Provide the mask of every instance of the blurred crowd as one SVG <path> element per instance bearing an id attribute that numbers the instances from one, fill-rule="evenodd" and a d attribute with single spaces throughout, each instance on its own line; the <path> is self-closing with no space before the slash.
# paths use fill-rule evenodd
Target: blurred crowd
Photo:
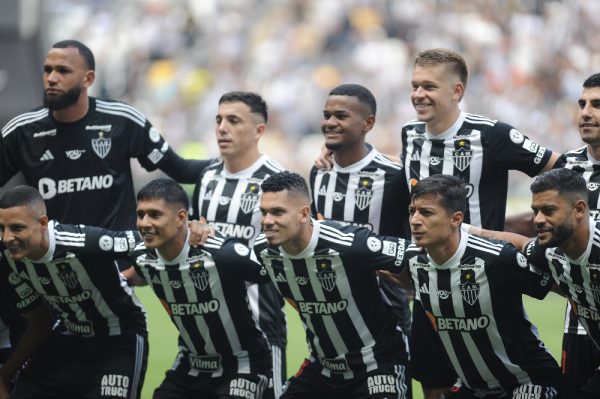
<path id="1" fill-rule="evenodd" d="M 92 94 L 126 101 L 142 110 L 179 152 L 186 156 L 204 157 L 218 154 L 214 139 L 214 119 L 220 94 L 233 90 L 252 90 L 261 94 L 270 106 L 268 133 L 263 140 L 263 150 L 286 166 L 299 171 L 308 171 L 322 141 L 319 135 L 323 104 L 330 89 L 340 83 L 360 83 L 371 89 L 378 100 L 377 124 L 369 139 L 383 152 L 398 154 L 400 150 L 400 131 L 403 124 L 415 117 L 409 100 L 410 78 L 414 53 L 423 48 L 444 47 L 461 52 L 470 67 L 470 78 L 462 109 L 505 121 L 558 152 L 580 146 L 574 115 L 583 80 L 600 69 L 600 43 L 593 33 L 600 31 L 600 2 L 581 0 L 550 1 L 532 0 L 172 0 L 123 1 L 115 0 L 56 0 L 42 3 L 48 46 L 55 41 L 67 38 L 77 38 L 90 46 L 97 57 L 97 80 Z"/>

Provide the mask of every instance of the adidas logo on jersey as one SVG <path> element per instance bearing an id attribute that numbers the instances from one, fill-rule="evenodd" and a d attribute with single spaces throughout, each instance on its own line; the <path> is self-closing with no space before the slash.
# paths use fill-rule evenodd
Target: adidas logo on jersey
<path id="1" fill-rule="evenodd" d="M 420 162 L 421 157 L 420 156 L 420 152 L 416 151 L 418 152 L 413 153 L 410 159 L 412 161 L 416 162 Z"/>
<path id="2" fill-rule="evenodd" d="M 327 194 L 326 186 L 325 185 L 321 186 L 321 187 L 318 192 L 318 195 L 322 196 L 326 196 Z"/>
<path id="3" fill-rule="evenodd" d="M 40 161 L 47 161 L 54 160 L 54 156 L 53 155 L 50 151 L 51 150 L 46 150 L 40 158 Z"/>
<path id="4" fill-rule="evenodd" d="M 278 273 L 275 279 L 276 282 L 285 283 L 287 283 L 287 280 L 284 275 L 280 272 L 281 273 Z"/>
<path id="5" fill-rule="evenodd" d="M 425 283 L 423 283 L 419 289 L 419 291 L 420 293 L 429 294 L 429 292 L 428 285 Z"/>

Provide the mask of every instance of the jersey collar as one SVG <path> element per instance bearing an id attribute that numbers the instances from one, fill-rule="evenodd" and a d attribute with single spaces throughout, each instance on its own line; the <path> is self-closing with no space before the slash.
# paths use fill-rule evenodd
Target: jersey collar
<path id="1" fill-rule="evenodd" d="M 332 170 L 338 172 L 346 173 L 350 173 L 361 170 L 369 164 L 375 157 L 378 153 L 378 151 L 374 149 L 369 143 L 366 144 L 369 149 L 369 151 L 366 156 L 357 162 L 351 165 L 345 167 L 339 166 L 333 157 L 333 165 Z"/>
<path id="2" fill-rule="evenodd" d="M 225 164 L 223 166 L 222 175 L 227 178 L 233 178 L 238 179 L 250 177 L 254 174 L 254 172 L 260 168 L 268 158 L 264 153 L 259 159 L 254 162 L 251 166 L 241 171 L 234 173 L 227 171 Z"/>
<path id="3" fill-rule="evenodd" d="M 568 257 L 564 251 L 563 252 L 568 261 L 573 264 L 582 265 L 587 263 L 592 248 L 594 236 L 594 232 L 596 227 L 596 222 L 590 217 L 589 224 L 589 234 L 588 241 L 586 249 L 581 256 L 576 259 L 572 259 Z"/>
<path id="4" fill-rule="evenodd" d="M 187 263 L 187 258 L 190 248 L 188 240 L 189 236 L 189 228 L 186 233 L 185 242 L 184 240 L 184 245 L 181 251 L 174 259 L 169 261 L 163 258 L 157 249 L 154 250 L 160 262 L 166 265 L 181 265 Z"/>
<path id="5" fill-rule="evenodd" d="M 428 140 L 444 140 L 455 136 L 462 125 L 466 117 L 466 112 L 461 111 L 458 118 L 455 122 L 449 129 L 444 132 L 440 134 L 436 135 L 431 134 L 430 132 L 426 130 L 425 134 Z"/>
<path id="6" fill-rule="evenodd" d="M 52 260 L 55 252 L 56 247 L 55 228 L 55 221 L 51 220 L 48 224 L 49 247 L 47 251 L 39 260 L 28 259 L 32 262 L 37 263 L 46 263 Z"/>
<path id="7" fill-rule="evenodd" d="M 459 228 L 460 237 L 460 241 L 457 249 L 453 256 L 449 260 L 442 264 L 437 264 L 428 254 L 427 256 L 429 263 L 437 269 L 448 269 L 453 267 L 457 267 L 460 263 L 460 261 L 466 249 L 469 234 L 463 230 Z"/>
<path id="8" fill-rule="evenodd" d="M 311 223 L 313 227 L 311 238 L 306 248 L 296 255 L 288 254 L 280 245 L 279 249 L 282 254 L 286 257 L 292 259 L 300 259 L 309 257 L 313 254 L 315 249 L 317 245 L 320 229 L 320 223 L 322 222 L 311 218 Z"/>

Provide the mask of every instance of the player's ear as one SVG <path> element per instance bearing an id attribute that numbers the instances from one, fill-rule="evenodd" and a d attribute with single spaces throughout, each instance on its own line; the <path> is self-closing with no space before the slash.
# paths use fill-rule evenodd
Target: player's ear
<path id="1" fill-rule="evenodd" d="M 266 129 L 266 125 L 263 123 L 261 123 L 256 126 L 255 135 L 255 139 L 258 140 L 264 135 Z"/>
<path id="2" fill-rule="evenodd" d="M 87 70 L 84 75 L 83 86 L 83 87 L 87 89 L 94 83 L 95 79 L 95 71 L 93 70 Z"/>
<path id="3" fill-rule="evenodd" d="M 458 211 L 456 212 L 454 212 L 451 217 L 451 223 L 453 227 L 457 227 L 458 228 L 462 223 L 464 219 L 464 215 L 462 212 Z"/>
<path id="4" fill-rule="evenodd" d="M 588 215 L 588 207 L 586 201 L 582 200 L 578 200 L 575 204 L 573 210 L 576 216 L 577 217 L 581 219 L 590 217 Z"/>
<path id="5" fill-rule="evenodd" d="M 310 222 L 311 216 L 311 211 L 309 206 L 308 205 L 304 205 L 300 210 L 301 214 L 301 222 L 304 223 Z"/>
<path id="6" fill-rule="evenodd" d="M 42 230 L 46 230 L 48 227 L 49 219 L 47 215 L 42 215 L 39 220 L 40 224 L 42 228 Z"/>
<path id="7" fill-rule="evenodd" d="M 365 120 L 365 122 L 363 132 L 366 133 L 370 131 L 373 127 L 375 123 L 375 116 L 371 114 Z"/>
<path id="8" fill-rule="evenodd" d="M 178 227 L 185 226 L 183 225 L 187 226 L 188 216 L 188 211 L 182 208 L 177 211 L 177 223 Z"/>
<path id="9" fill-rule="evenodd" d="M 453 100 L 454 99 L 457 103 L 460 102 L 463 96 L 465 91 L 465 87 L 463 83 L 459 81 L 454 84 Z"/>

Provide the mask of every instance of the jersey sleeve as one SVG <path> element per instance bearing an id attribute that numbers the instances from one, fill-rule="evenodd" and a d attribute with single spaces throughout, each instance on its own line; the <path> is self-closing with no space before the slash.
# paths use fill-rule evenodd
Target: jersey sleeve
<path id="1" fill-rule="evenodd" d="M 511 284 L 515 283 L 515 286 L 519 288 L 520 292 L 539 299 L 543 299 L 547 294 L 552 286 L 553 281 L 551 273 L 549 271 L 541 269 L 529 261 L 525 255 L 517 250 L 512 244 L 506 244 L 501 251 L 499 261 L 504 265 L 509 265 L 511 270 L 510 277 Z"/>
<path id="2" fill-rule="evenodd" d="M 528 261 L 536 268 L 540 271 L 550 273 L 550 267 L 547 260 L 545 256 L 545 249 L 540 246 L 538 240 L 536 239 L 530 241 L 525 247 L 523 252 Z"/>
<path id="3" fill-rule="evenodd" d="M 255 254 L 249 247 L 231 238 L 227 238 L 223 244 L 220 251 L 220 255 L 216 260 L 220 262 L 227 262 L 231 265 L 235 266 L 236 270 L 242 280 L 261 284 L 269 281 L 269 277 L 267 271 L 261 263 L 259 263 Z"/>
<path id="4" fill-rule="evenodd" d="M 60 229 L 55 232 L 56 238 L 56 242 L 68 250 L 70 246 L 75 251 L 81 254 L 104 257 L 112 259 L 131 259 L 136 249 L 136 246 L 143 241 L 138 232 L 134 230 L 114 231 L 98 227 L 90 226 L 59 225 Z"/>
<path id="5" fill-rule="evenodd" d="M 32 310 L 42 302 L 42 298 L 34 289 L 26 279 L 24 279 L 10 266 L 8 261 L 0 253 L 0 288 L 5 294 L 4 299 L 9 301 L 16 308 L 19 313 L 26 313 Z"/>
<path id="6" fill-rule="evenodd" d="M 549 159 L 552 153 L 551 151 L 533 141 L 511 126 L 501 122 L 497 122 L 491 130 L 491 134 L 487 135 L 485 139 L 489 141 L 489 156 L 495 159 L 494 165 L 501 165 L 508 170 L 518 170 L 532 177 L 539 174 Z"/>
<path id="7" fill-rule="evenodd" d="M 406 248 L 410 245 L 410 241 L 395 237 L 389 236 L 379 236 L 364 228 L 356 230 L 350 253 L 351 257 L 355 259 L 364 267 L 374 270 L 387 270 L 394 273 L 401 273 L 406 267 L 406 262 L 404 261 Z"/>

